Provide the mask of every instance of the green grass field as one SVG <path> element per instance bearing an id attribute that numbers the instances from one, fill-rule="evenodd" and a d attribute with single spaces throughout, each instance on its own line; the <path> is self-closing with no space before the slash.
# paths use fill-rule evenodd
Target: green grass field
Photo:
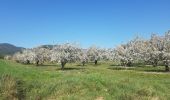
<path id="1" fill-rule="evenodd" d="M 96 66 L 92 64 L 89 64 L 83 67 L 77 64 L 67 64 L 64 71 L 60 70 L 60 65 L 46 65 L 48 64 L 42 66 L 26 65 L 19 64 L 11 61 L 0 60 L 0 100 L 15 100 L 19 99 L 24 100 L 24 99 L 29 100 L 170 100 L 170 73 L 163 72 L 164 67 L 154 67 L 148 66 L 142 67 L 124 68 L 117 66 L 113 65 L 113 63 L 109 62 L 101 63 Z"/>

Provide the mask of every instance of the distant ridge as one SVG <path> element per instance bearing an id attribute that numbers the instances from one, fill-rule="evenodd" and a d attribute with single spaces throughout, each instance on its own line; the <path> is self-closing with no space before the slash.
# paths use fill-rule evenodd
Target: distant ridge
<path id="1" fill-rule="evenodd" d="M 42 46 L 38 46 L 38 48 L 42 48 L 51 49 L 56 45 L 40 45 Z"/>
<path id="2" fill-rule="evenodd" d="M 7 43 L 0 43 L 0 58 L 2 58 L 6 55 L 11 55 L 15 53 L 23 50 L 24 49 L 26 49 L 22 47 L 18 47 L 14 45 Z"/>

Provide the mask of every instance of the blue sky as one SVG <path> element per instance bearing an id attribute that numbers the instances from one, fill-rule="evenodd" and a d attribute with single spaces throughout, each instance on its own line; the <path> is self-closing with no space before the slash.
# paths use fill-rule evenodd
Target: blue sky
<path id="1" fill-rule="evenodd" d="M 69 42 L 76 42 L 80 43 L 82 47 L 86 48 L 92 45 L 96 45 L 102 47 L 113 47 L 120 44 L 125 42 L 133 38 L 138 34 L 144 37 L 148 38 L 151 33 L 157 33 L 161 35 L 170 29 L 170 0 L 0 0 L 0 43 L 10 43 L 18 46 L 29 47 L 34 47 L 43 44 L 49 44 Z"/>

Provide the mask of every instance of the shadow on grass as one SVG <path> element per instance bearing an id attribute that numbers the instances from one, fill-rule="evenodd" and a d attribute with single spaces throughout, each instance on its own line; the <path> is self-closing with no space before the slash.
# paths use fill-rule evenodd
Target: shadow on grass
<path id="1" fill-rule="evenodd" d="M 84 65 L 84 66 L 80 64 L 76 65 L 77 66 L 84 67 L 88 65 Z"/>
<path id="2" fill-rule="evenodd" d="M 136 64 L 132 65 L 131 66 L 131 67 L 135 66 L 136 67 L 145 67 L 147 65 L 143 65 Z M 120 65 L 113 64 L 109 66 L 114 66 L 117 67 L 115 66 L 120 67 L 124 67 L 121 65 Z M 129 68 L 130 68 L 130 67 L 129 66 Z"/>
<path id="3" fill-rule="evenodd" d="M 120 66 L 122 65 L 118 65 L 113 64 L 111 65 L 109 66 Z"/>
<path id="4" fill-rule="evenodd" d="M 139 71 L 151 73 L 151 72 L 162 73 L 166 73 L 167 71 L 160 69 L 161 70 L 157 69 L 140 69 L 133 67 L 110 67 L 107 69 L 114 70 L 130 70 Z"/>
<path id="5" fill-rule="evenodd" d="M 55 67 L 59 65 L 51 65 L 47 64 L 45 65 L 38 65 L 41 66 L 54 66 Z"/>
<path id="6" fill-rule="evenodd" d="M 60 68 L 55 69 L 57 70 L 61 70 L 65 71 L 74 70 L 82 70 L 86 68 L 66 68 L 62 69 Z"/>
<path id="7" fill-rule="evenodd" d="M 142 71 L 149 72 L 159 72 L 157 73 L 162 72 L 168 72 L 164 70 L 144 70 Z"/>
<path id="8" fill-rule="evenodd" d="M 98 66 L 103 64 L 100 62 L 99 62 L 95 65 L 95 63 L 93 62 L 88 62 L 87 65 L 93 66 Z"/>
<path id="9" fill-rule="evenodd" d="M 135 67 L 110 67 L 107 69 L 114 70 L 135 70 Z"/>

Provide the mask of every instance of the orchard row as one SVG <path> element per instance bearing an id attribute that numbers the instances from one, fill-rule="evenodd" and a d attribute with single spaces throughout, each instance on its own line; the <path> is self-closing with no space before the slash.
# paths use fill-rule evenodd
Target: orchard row
<path id="1" fill-rule="evenodd" d="M 32 63 L 37 65 L 42 64 L 45 62 L 56 62 L 61 63 L 62 69 L 64 69 L 65 64 L 69 62 L 81 62 L 83 66 L 90 61 L 91 62 L 93 61 L 96 65 L 99 60 L 106 61 L 113 61 L 118 62 L 123 66 L 131 66 L 135 64 L 151 64 L 154 66 L 160 65 L 164 65 L 166 71 L 169 71 L 170 57 L 170 31 L 168 31 L 162 36 L 160 36 L 156 34 L 152 34 L 150 38 L 151 39 L 146 39 L 139 37 L 137 37 L 130 41 L 125 44 L 120 45 L 115 48 L 105 49 L 107 48 L 99 48 L 95 46 L 89 47 L 91 48 L 85 49 L 81 48 L 79 45 L 72 43 L 68 43 L 57 45 L 52 46 L 54 47 L 42 47 L 42 46 L 30 49 L 25 49 L 21 52 L 19 52 L 11 56 L 6 56 L 5 59 L 12 60 L 14 60 L 20 63 L 24 63 L 28 64 Z"/>

